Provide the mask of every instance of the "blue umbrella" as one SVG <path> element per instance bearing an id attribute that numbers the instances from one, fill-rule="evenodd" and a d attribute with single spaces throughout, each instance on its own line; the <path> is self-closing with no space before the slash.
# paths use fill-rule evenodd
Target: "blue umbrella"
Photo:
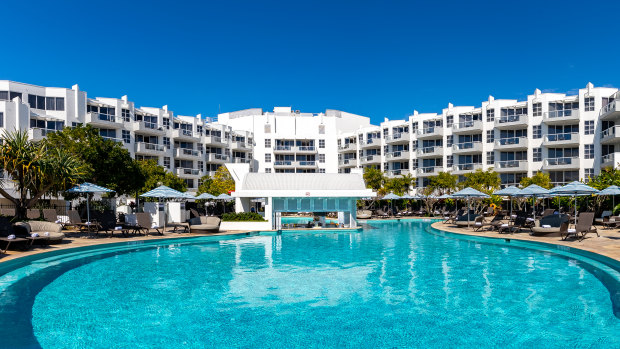
<path id="1" fill-rule="evenodd" d="M 85 182 L 77 186 L 69 189 L 65 192 L 76 193 L 88 193 L 86 194 L 95 193 L 103 193 L 114 192 L 113 190 L 100 186 L 87 182 Z M 90 222 L 90 213 L 89 206 L 90 196 L 87 196 L 87 222 Z"/>
<path id="2" fill-rule="evenodd" d="M 453 194 L 452 195 L 453 198 L 465 198 L 467 199 L 468 207 L 467 215 L 468 221 L 468 226 L 469 228 L 470 218 L 470 198 L 489 198 L 489 195 L 488 195 L 470 187 L 464 189 Z"/>
<path id="3" fill-rule="evenodd" d="M 513 207 L 512 202 L 512 197 L 517 196 L 523 191 L 515 186 L 510 186 L 503 189 L 497 191 L 493 193 L 494 195 L 505 196 L 509 197 L 510 203 L 510 216 L 512 216 L 512 211 Z"/>
<path id="4" fill-rule="evenodd" d="M 146 197 L 162 199 L 185 198 L 185 199 L 190 198 L 195 198 L 190 195 L 171 188 L 163 185 L 158 187 L 139 196 Z M 164 211 L 164 233 L 166 229 L 166 224 L 167 218 L 165 208 Z"/>
<path id="5" fill-rule="evenodd" d="M 599 193 L 600 191 L 587 185 L 577 181 L 574 181 L 562 187 L 561 187 L 554 191 L 554 194 L 559 195 L 570 195 L 574 197 L 575 203 L 575 225 L 577 222 L 577 212 L 576 197 L 579 196 L 590 195 Z"/>
<path id="6" fill-rule="evenodd" d="M 533 207 L 533 217 L 535 220 L 535 206 L 536 198 L 539 197 L 543 197 L 547 195 L 549 195 L 549 190 L 546 189 L 539 186 L 535 184 L 532 184 L 527 187 L 521 190 L 521 192 L 516 196 L 527 197 L 532 197 L 534 200 Z"/>
<path id="7" fill-rule="evenodd" d="M 612 185 L 604 189 L 600 191 L 599 191 L 598 195 L 605 195 L 612 196 L 612 214 L 615 207 L 615 197 L 616 195 L 620 195 L 620 189 L 618 186 Z"/>
<path id="8" fill-rule="evenodd" d="M 213 195 L 208 193 L 203 193 L 193 198 L 197 200 L 211 199 L 215 199 L 217 198 Z"/>

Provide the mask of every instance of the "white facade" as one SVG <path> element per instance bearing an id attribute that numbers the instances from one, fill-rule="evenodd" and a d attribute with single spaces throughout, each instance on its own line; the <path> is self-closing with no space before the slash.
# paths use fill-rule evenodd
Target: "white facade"
<path id="1" fill-rule="evenodd" d="M 591 83 L 574 95 L 535 92 L 522 101 L 490 98 L 477 106 L 454 106 L 450 104 L 440 113 L 415 113 L 405 120 L 386 120 L 378 125 L 372 125 L 369 118 L 336 110 L 327 110 L 323 113 L 303 113 L 288 107 L 277 107 L 270 113 L 258 108 L 219 114 L 217 122 L 200 116 L 177 116 L 165 106 L 161 108 L 137 107 L 126 98 L 91 98 L 75 84 L 71 89 L 43 87 L 8 81 L 0 81 L 0 128 L 27 130 L 33 139 L 39 139 L 48 132 L 80 123 L 96 126 L 103 136 L 122 142 L 136 159 L 153 159 L 186 180 L 190 189 L 196 190 L 200 176 L 211 174 L 224 163 L 250 163 L 253 171 L 272 173 L 347 173 L 355 168 L 378 167 L 390 176 L 411 175 L 417 178 L 417 186 L 425 186 L 431 177 L 443 171 L 461 176 L 476 169 L 494 168 L 500 175 L 503 185 L 517 184 L 522 177 L 542 171 L 550 174 L 553 182 L 557 184 L 584 179 L 620 162 L 620 124 L 620 95 L 616 88 L 594 87 Z"/>
<path id="2" fill-rule="evenodd" d="M 151 159 L 173 172 L 186 181 L 189 191 L 196 191 L 199 185 L 199 179 L 206 174 L 213 176 L 218 167 L 226 163 L 249 163 L 254 168 L 252 159 L 253 135 L 246 131 L 235 131 L 228 126 L 215 123 L 210 119 L 198 116 L 176 116 L 166 105 L 161 108 L 137 107 L 125 96 L 118 98 L 88 98 L 86 92 L 80 90 L 77 84 L 72 89 L 43 87 L 8 81 L 0 81 L 0 128 L 8 130 L 28 130 L 30 137 L 35 140 L 66 126 L 74 126 L 78 124 L 89 124 L 98 129 L 103 137 L 119 142 L 127 148 L 132 156 L 137 159 Z"/>

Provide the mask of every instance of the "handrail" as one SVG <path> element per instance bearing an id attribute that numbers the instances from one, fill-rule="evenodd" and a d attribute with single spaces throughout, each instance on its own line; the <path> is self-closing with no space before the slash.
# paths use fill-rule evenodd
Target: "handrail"
<path id="1" fill-rule="evenodd" d="M 528 137 L 507 137 L 505 138 L 501 138 L 495 141 L 495 145 L 497 146 L 512 145 L 516 145 L 520 144 L 522 140 L 526 141 Z"/>
<path id="2" fill-rule="evenodd" d="M 498 168 L 511 168 L 520 167 L 521 163 L 526 162 L 528 161 L 526 160 L 504 160 L 502 161 L 496 161 L 495 164 L 496 164 Z"/>
<path id="3" fill-rule="evenodd" d="M 522 116 L 527 118 L 527 114 L 516 114 L 514 115 L 505 115 L 495 119 L 496 122 L 501 124 L 502 123 L 508 123 L 515 122 L 519 122 Z"/>
<path id="4" fill-rule="evenodd" d="M 145 148 L 146 150 L 163 151 L 164 151 L 164 147 L 163 145 L 145 142 L 137 142 L 136 145 L 137 148 L 141 143 Z"/>
<path id="5" fill-rule="evenodd" d="M 552 166 L 569 165 L 573 163 L 573 160 L 579 160 L 579 157 L 560 157 L 556 158 L 549 158 L 545 159 L 546 164 L 550 166 Z"/>
<path id="6" fill-rule="evenodd" d="M 455 143 L 453 146 L 457 149 L 461 150 L 462 149 L 473 149 L 476 143 L 477 144 L 482 144 L 482 142 L 480 141 L 473 141 L 469 142 Z"/>
<path id="7" fill-rule="evenodd" d="M 572 140 L 573 135 L 579 136 L 578 135 L 580 134 L 577 132 L 571 132 L 567 133 L 549 134 L 545 135 L 545 140 L 549 142 L 564 141 Z"/>
<path id="8" fill-rule="evenodd" d="M 550 111 L 545 113 L 546 118 L 556 118 L 565 117 L 578 116 L 579 109 L 567 109 L 565 110 L 560 110 Z"/>

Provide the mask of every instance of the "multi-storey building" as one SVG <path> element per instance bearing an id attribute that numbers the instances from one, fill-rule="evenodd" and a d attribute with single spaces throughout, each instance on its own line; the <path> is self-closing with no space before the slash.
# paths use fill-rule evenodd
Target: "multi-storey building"
<path id="1" fill-rule="evenodd" d="M 208 118 L 175 115 L 167 106 L 160 108 L 138 107 L 125 96 L 119 98 L 88 98 L 86 92 L 80 90 L 77 84 L 70 89 L 43 87 L 8 81 L 0 81 L 0 127 L 9 130 L 28 130 L 30 137 L 37 140 L 52 132 L 67 126 L 75 126 L 79 124 L 89 124 L 98 129 L 102 137 L 122 143 L 134 158 L 141 160 L 154 160 L 184 180 L 190 191 L 195 191 L 199 185 L 200 178 L 206 174 L 213 176 L 218 167 L 227 162 L 246 162 L 252 164 L 253 134 L 243 130 L 237 131 L 228 126 L 216 123 Z"/>
<path id="2" fill-rule="evenodd" d="M 75 84 L 71 89 L 43 87 L 8 81 L 0 81 L 0 128 L 26 130 L 34 140 L 66 126 L 89 124 L 99 129 L 101 135 L 124 144 L 136 159 L 153 159 L 185 180 L 191 189 L 197 189 L 199 177 L 212 173 L 225 162 L 250 162 L 254 171 L 279 173 L 348 173 L 353 168 L 379 168 L 391 176 L 411 175 L 417 178 L 417 186 L 424 187 L 438 172 L 452 172 L 462 180 L 464 174 L 475 170 L 492 168 L 500 174 L 502 185 L 518 184 L 523 177 L 542 171 L 549 174 L 555 185 L 586 178 L 599 172 L 603 167 L 614 166 L 620 162 L 620 124 L 620 93 L 616 88 L 596 87 L 590 84 L 573 95 L 536 91 L 523 100 L 489 98 L 478 106 L 454 106 L 450 104 L 440 113 L 414 113 L 405 120 L 385 120 L 378 125 L 372 125 L 367 117 L 334 110 L 316 114 L 299 112 L 288 107 L 276 107 L 271 113 L 259 109 L 250 109 L 220 114 L 217 122 L 209 118 L 176 115 L 165 106 L 161 108 L 136 107 L 128 98 L 91 98 Z"/>

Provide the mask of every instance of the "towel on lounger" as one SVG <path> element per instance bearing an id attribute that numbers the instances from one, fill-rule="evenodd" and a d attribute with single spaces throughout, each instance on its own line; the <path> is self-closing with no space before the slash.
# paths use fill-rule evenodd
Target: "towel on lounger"
<path id="1" fill-rule="evenodd" d="M 122 227 L 121 226 L 117 226 L 116 225 L 115 230 L 122 230 Z"/>
<path id="2" fill-rule="evenodd" d="M 542 225 L 542 228 L 551 228 L 551 226 L 549 225 Z"/>
<path id="3" fill-rule="evenodd" d="M 11 240 L 16 238 L 17 237 L 13 234 L 10 235 L 9 236 L 8 234 L 7 239 Z"/>
<path id="4" fill-rule="evenodd" d="M 509 225 L 505 223 L 501 225 L 502 229 L 504 227 L 508 227 Z"/>
<path id="5" fill-rule="evenodd" d="M 48 232 L 44 232 L 44 236 L 49 237 L 50 235 L 50 233 Z"/>
<path id="6" fill-rule="evenodd" d="M 576 229 L 568 229 L 567 232 L 570 233 L 576 233 Z"/>
<path id="7" fill-rule="evenodd" d="M 35 238 L 40 236 L 39 235 L 38 233 L 37 233 L 31 233 L 31 237 Z"/>

